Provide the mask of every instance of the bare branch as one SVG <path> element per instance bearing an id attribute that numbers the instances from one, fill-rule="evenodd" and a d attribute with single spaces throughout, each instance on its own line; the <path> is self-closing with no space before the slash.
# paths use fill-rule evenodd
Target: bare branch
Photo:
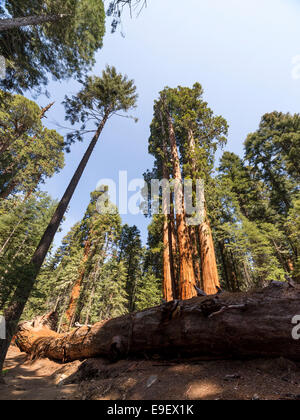
<path id="1" fill-rule="evenodd" d="M 210 319 L 223 313 L 226 311 L 230 310 L 245 309 L 246 307 L 246 305 L 242 304 L 244 305 L 231 305 L 222 307 L 219 311 L 216 312 L 211 314 L 209 317 Z"/>
<path id="2" fill-rule="evenodd" d="M 109 6 L 107 10 L 107 16 L 114 18 L 111 25 L 112 27 L 112 33 L 115 33 L 118 27 L 118 26 L 122 24 L 121 17 L 125 7 L 128 6 L 130 13 L 131 19 L 133 16 L 133 11 L 137 12 L 135 17 L 139 17 L 139 16 L 144 8 L 147 7 L 147 0 L 109 0 Z"/>

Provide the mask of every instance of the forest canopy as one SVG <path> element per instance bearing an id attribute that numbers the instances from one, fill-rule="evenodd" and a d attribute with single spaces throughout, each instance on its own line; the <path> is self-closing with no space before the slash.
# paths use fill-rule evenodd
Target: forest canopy
<path id="1" fill-rule="evenodd" d="M 157 91 L 150 90 L 153 112 L 144 131 L 136 131 L 139 141 L 148 147 L 147 166 L 137 161 L 141 155 L 126 126 L 138 121 L 135 112 L 139 102 L 139 86 L 130 76 L 105 63 L 106 57 L 96 63 L 96 55 L 103 46 L 107 23 L 113 33 L 122 28 L 125 10 L 129 16 L 138 16 L 147 5 L 147 0 L 4 0 L 0 6 L 0 58 L 4 60 L 6 72 L 0 81 L 0 323 L 5 319 L 6 338 L 0 341 L 0 384 L 6 355 L 12 341 L 34 358 L 46 356 L 63 363 L 96 356 L 106 357 L 113 361 L 130 356 L 155 357 L 176 356 L 232 357 L 263 356 L 278 357 L 288 354 L 292 359 L 299 360 L 299 351 L 290 345 L 290 332 L 286 326 L 292 311 L 296 309 L 300 285 L 300 114 L 278 110 L 265 113 L 238 138 L 241 149 L 239 155 L 231 148 L 229 127 L 230 115 L 207 94 L 197 72 L 194 83 L 186 80 L 166 87 L 150 67 L 145 84 L 153 77 Z M 99 188 L 88 179 L 87 168 L 94 169 L 94 175 L 128 164 L 131 168 L 136 165 L 145 184 L 139 204 L 148 226 L 146 238 L 137 221 L 120 217 L 122 212 L 109 196 L 109 179 Z M 58 201 L 51 197 L 46 183 L 65 168 L 65 153 L 71 153 L 73 171 L 61 173 L 63 191 Z M 76 83 L 64 84 L 63 101 L 58 107 L 54 96 L 45 107 L 50 79 L 56 82 L 71 80 Z M 74 201 L 80 185 L 86 189 L 80 198 L 81 214 L 69 217 Z M 64 119 L 67 128 L 47 117 L 55 113 Z M 154 179 L 161 182 L 154 195 L 151 190 Z M 140 60 L 123 48 L 127 60 Z M 63 230 L 62 241 L 56 244 L 55 237 Z M 121 155 L 131 149 L 130 162 Z M 180 50 L 175 41 L 169 53 Z M 243 336 L 244 323 L 251 324 Z M 132 72 L 140 82 L 139 73 Z M 191 188 L 183 191 L 188 182 Z M 184 62 L 185 69 L 192 64 Z"/>
<path id="2" fill-rule="evenodd" d="M 95 62 L 95 53 L 103 46 L 103 37 L 105 33 L 105 10 L 102 0 L 47 0 L 42 2 L 34 0 L 5 0 L 0 7 L 0 53 L 6 60 L 6 78 L 0 81 L 0 86 L 5 89 L 12 90 L 21 93 L 29 89 L 39 91 L 48 83 L 49 75 L 56 80 L 74 77 L 79 78 L 90 70 Z M 9 29 L 1 30 L 1 27 L 5 22 Z M 26 25 L 26 19 L 30 19 L 30 26 Z M 39 18 L 43 18 L 44 22 L 40 23 Z"/>

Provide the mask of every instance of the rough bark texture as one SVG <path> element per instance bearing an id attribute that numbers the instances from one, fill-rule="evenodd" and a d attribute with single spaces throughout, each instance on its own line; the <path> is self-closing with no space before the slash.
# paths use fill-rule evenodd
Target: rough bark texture
<path id="1" fill-rule="evenodd" d="M 192 252 L 191 250 L 189 234 L 185 216 L 185 209 L 183 197 L 180 197 L 180 194 L 176 194 L 175 200 L 176 210 L 176 220 L 178 243 L 180 266 L 179 297 L 183 300 L 190 299 L 196 295 L 194 286 L 196 285 Z M 167 111 L 168 120 L 169 138 L 173 163 L 173 178 L 182 184 L 182 178 L 180 166 L 180 161 L 178 153 L 174 128 L 171 116 Z"/>
<path id="2" fill-rule="evenodd" d="M 206 210 L 204 216 L 204 222 L 199 227 L 199 243 L 201 259 L 202 286 L 207 295 L 212 295 L 217 293 L 217 287 L 220 287 L 220 282 L 219 277 L 212 233 Z M 195 158 L 196 150 L 196 145 L 193 130 L 189 129 L 189 144 L 191 156 L 190 157 L 190 163 L 192 170 L 191 176 L 196 182 L 195 175 L 197 172 L 197 167 Z M 191 236 L 191 243 L 194 248 L 193 255 L 194 253 L 195 275 L 197 276 L 200 269 L 196 239 Z M 194 235 L 198 236 L 194 231 Z"/>
<path id="3" fill-rule="evenodd" d="M 188 301 L 175 301 L 138 313 L 99 323 L 90 328 L 83 327 L 64 335 L 60 335 L 43 326 L 23 322 L 17 335 L 16 342 L 20 349 L 34 357 L 46 357 L 64 362 L 93 357 L 107 357 L 113 360 L 125 358 L 129 356 L 144 356 L 159 355 L 163 357 L 196 357 L 200 359 L 215 359 L 261 357 L 284 357 L 300 361 L 300 341 L 292 338 L 293 325 L 291 320 L 300 312 L 300 285 L 292 286 L 285 283 L 274 282 L 265 289 L 246 294 L 233 294 L 227 293 L 206 298 L 194 298 Z"/>
<path id="4" fill-rule="evenodd" d="M 163 287 L 164 299 L 168 302 L 174 300 L 173 289 L 172 276 L 171 267 L 170 260 L 171 262 L 170 255 L 169 229 L 168 215 L 164 215 L 164 223 L 163 230 L 164 228 L 163 237 L 164 248 L 163 255 L 163 268 L 164 274 Z"/>
<path id="5" fill-rule="evenodd" d="M 196 282 L 198 287 L 203 287 L 201 279 L 201 275 L 200 258 L 198 247 L 198 234 L 196 227 L 192 226 L 189 229 L 190 238 L 192 251 L 193 254 L 194 270 Z"/>
<path id="6" fill-rule="evenodd" d="M 55 15 L 33 16 L 24 17 L 18 18 L 4 19 L 0 19 L 0 32 L 3 31 L 9 30 L 26 26 L 39 25 L 44 23 L 48 23 L 55 22 L 68 16 L 70 15 L 62 14 L 57 14 Z"/>
<path id="7" fill-rule="evenodd" d="M 199 227 L 200 246 L 201 256 L 201 263 L 203 286 L 204 290 L 207 295 L 212 295 L 216 293 L 220 284 L 217 265 L 213 238 L 211 228 L 206 216 L 206 219 Z"/>
<path id="8" fill-rule="evenodd" d="M 80 297 L 81 291 L 81 286 L 84 278 L 85 272 L 85 266 L 88 260 L 90 251 L 90 241 L 87 240 L 85 243 L 84 255 L 82 263 L 82 267 L 78 278 L 73 287 L 71 292 L 69 305 L 67 310 L 66 313 L 66 318 L 68 322 L 68 327 L 70 328 L 73 324 L 75 317 L 76 310 L 78 301 Z"/>
<path id="9" fill-rule="evenodd" d="M 164 299 L 168 302 L 173 300 L 177 297 L 176 294 L 176 281 L 175 274 L 174 261 L 173 248 L 175 244 L 174 241 L 175 237 L 173 227 L 170 211 L 171 194 L 169 191 L 169 197 L 166 197 L 163 193 L 163 204 L 162 202 L 164 219 L 163 230 L 163 243 L 164 247 L 163 256 L 163 289 Z M 167 135 L 162 114 L 161 112 L 160 114 L 162 135 L 163 139 L 163 151 L 164 157 L 162 163 L 163 172 L 163 176 L 164 180 L 170 180 L 170 175 L 169 170 L 167 166 L 168 156 L 167 139 Z"/>
<path id="10" fill-rule="evenodd" d="M 164 299 L 168 302 L 174 300 L 175 296 L 174 297 L 173 285 L 171 261 L 172 245 L 170 239 L 171 239 L 170 234 L 170 226 L 169 209 L 167 197 L 163 197 L 163 213 L 164 217 L 163 232 L 163 242 L 164 246 L 163 257 L 163 262 L 164 278 L 163 285 Z M 165 162 L 163 162 L 163 173 L 164 179 L 169 179 L 169 174 Z M 166 145 L 164 140 L 164 152 L 166 149 Z"/>
<path id="11" fill-rule="evenodd" d="M 173 299 L 177 299 L 178 297 L 178 278 L 177 249 L 177 244 L 175 232 L 174 216 L 175 215 L 172 214 L 168 215 L 168 225 L 169 243 L 170 263 L 171 271 L 172 287 L 173 295 Z"/>

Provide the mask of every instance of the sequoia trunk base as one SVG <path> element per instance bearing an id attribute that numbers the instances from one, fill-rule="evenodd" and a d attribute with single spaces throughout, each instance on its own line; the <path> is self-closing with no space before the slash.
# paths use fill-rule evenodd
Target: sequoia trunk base
<path id="1" fill-rule="evenodd" d="M 83 327 L 66 334 L 61 335 L 56 333 L 43 323 L 24 323 L 20 325 L 16 340 L 18 347 L 33 357 L 44 357 L 65 362 L 94 357 L 107 357 L 113 360 L 134 356 L 144 356 L 159 355 L 164 358 L 193 357 L 201 359 L 267 357 L 283 357 L 300 361 L 300 341 L 292 338 L 292 330 L 296 327 L 292 323 L 293 318 L 300 313 L 300 286 L 290 286 L 284 283 L 273 283 L 265 289 L 248 293 L 231 294 L 227 293 L 206 298 L 196 298 L 186 301 L 174 301 L 145 311 L 96 324 L 92 327 Z"/>

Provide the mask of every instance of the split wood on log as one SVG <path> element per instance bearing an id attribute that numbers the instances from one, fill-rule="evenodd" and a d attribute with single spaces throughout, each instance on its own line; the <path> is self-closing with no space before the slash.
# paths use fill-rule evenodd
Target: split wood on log
<path id="1" fill-rule="evenodd" d="M 198 297 L 185 301 L 175 301 L 166 303 L 161 306 L 96 324 L 92 327 L 81 327 L 67 334 L 58 334 L 50 329 L 45 322 L 45 316 L 41 326 L 38 322 L 21 324 L 17 335 L 16 342 L 19 348 L 33 357 L 44 357 L 65 362 L 95 357 L 107 357 L 113 360 L 130 356 L 144 356 L 159 355 L 164 358 L 195 357 L 200 359 L 264 357 L 283 357 L 300 361 L 300 341 L 292 338 L 292 330 L 296 327 L 292 323 L 293 318 L 300 313 L 300 286 L 291 287 L 288 283 L 279 283 L 273 282 L 265 289 L 248 293 L 231 294 L 227 293 L 209 297 Z M 56 314 L 48 314 L 50 321 Z"/>

